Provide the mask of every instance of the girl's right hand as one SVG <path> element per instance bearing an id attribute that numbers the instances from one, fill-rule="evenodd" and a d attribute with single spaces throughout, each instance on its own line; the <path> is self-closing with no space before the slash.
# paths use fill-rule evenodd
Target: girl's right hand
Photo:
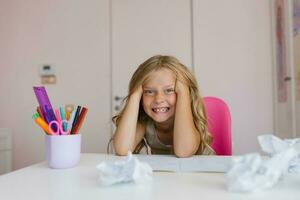
<path id="1" fill-rule="evenodd" d="M 133 93 L 132 96 L 137 96 L 135 97 L 141 98 L 141 97 L 143 93 L 143 88 L 141 84 Z"/>

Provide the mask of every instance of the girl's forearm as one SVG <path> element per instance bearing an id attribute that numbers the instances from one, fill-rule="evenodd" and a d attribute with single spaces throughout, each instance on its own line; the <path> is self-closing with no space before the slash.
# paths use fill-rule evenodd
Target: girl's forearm
<path id="1" fill-rule="evenodd" d="M 139 105 L 141 97 L 140 95 L 136 95 L 132 94 L 129 98 L 123 114 L 116 129 L 113 139 L 113 143 L 114 147 L 115 150 L 118 155 L 127 155 L 128 151 L 133 151 L 135 147 L 135 143 L 136 131 L 139 108 Z"/>
<path id="2" fill-rule="evenodd" d="M 177 93 L 177 98 L 175 118 L 174 125 L 174 136 L 173 140 L 174 148 L 174 153 L 179 157 L 187 157 L 191 156 L 197 152 L 200 142 L 200 136 L 197 131 L 193 121 L 193 117 L 190 102 L 190 97 L 189 92 L 188 90 L 184 90 Z"/>

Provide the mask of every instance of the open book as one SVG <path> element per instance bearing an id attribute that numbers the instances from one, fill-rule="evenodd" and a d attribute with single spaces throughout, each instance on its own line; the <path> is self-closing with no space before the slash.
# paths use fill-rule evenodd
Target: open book
<path id="1" fill-rule="evenodd" d="M 231 162 L 232 156 L 203 156 L 197 155 L 192 157 L 186 158 L 178 158 L 172 155 L 143 155 L 139 154 L 135 155 L 140 161 L 148 163 L 154 171 L 162 171 L 185 172 L 227 172 L 231 166 Z"/>

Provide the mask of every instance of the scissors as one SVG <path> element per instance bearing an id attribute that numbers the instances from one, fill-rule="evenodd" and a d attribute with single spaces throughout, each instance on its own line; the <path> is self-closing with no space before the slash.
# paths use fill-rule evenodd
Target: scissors
<path id="1" fill-rule="evenodd" d="M 50 134 L 55 135 L 68 135 L 70 132 L 70 130 L 68 130 L 64 131 L 64 126 L 65 122 L 67 125 L 68 121 L 66 120 L 62 120 L 60 121 L 54 120 L 50 122 L 49 125 L 48 124 Z"/>
<path id="2" fill-rule="evenodd" d="M 49 126 L 48 124 L 50 134 L 55 135 L 67 135 L 70 133 L 70 129 L 69 131 L 66 126 L 68 123 L 68 121 L 64 119 L 61 118 L 60 111 L 57 109 L 55 109 L 56 119 L 58 120 L 52 120 L 49 124 Z M 55 124 L 55 126 L 52 125 Z"/>

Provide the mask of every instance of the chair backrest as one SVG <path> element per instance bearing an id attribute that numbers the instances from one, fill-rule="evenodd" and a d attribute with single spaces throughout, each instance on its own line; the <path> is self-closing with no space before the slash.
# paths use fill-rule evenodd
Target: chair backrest
<path id="1" fill-rule="evenodd" d="M 216 155 L 232 155 L 232 151 L 231 130 L 231 121 L 230 112 L 228 107 L 224 101 L 218 98 L 214 97 L 204 97 L 203 100 L 204 100 L 204 104 L 206 111 L 208 123 L 208 131 L 212 134 L 213 138 L 212 148 L 216 151 Z"/>

